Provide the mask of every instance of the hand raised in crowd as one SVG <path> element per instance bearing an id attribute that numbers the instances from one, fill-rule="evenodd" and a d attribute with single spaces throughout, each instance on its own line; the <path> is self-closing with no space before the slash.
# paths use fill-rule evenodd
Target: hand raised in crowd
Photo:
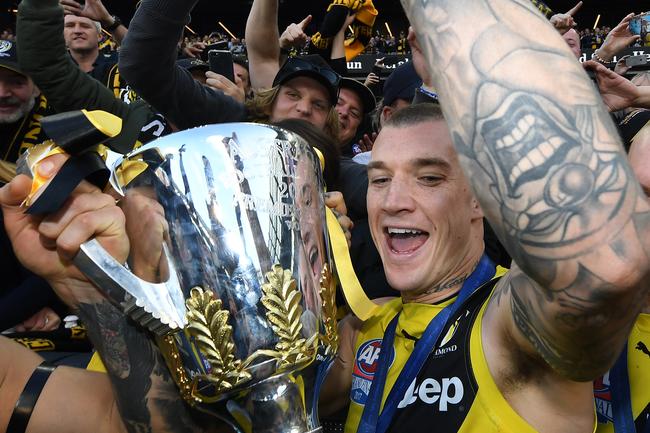
<path id="1" fill-rule="evenodd" d="M 351 231 L 354 225 L 351 219 L 347 215 L 347 208 L 342 193 L 337 191 L 325 192 L 325 199 L 324 204 L 333 211 L 336 216 L 339 223 L 345 234 L 349 248 L 351 245 Z"/>
<path id="2" fill-rule="evenodd" d="M 347 29 L 348 25 L 349 26 L 355 21 L 356 17 L 356 13 L 355 13 L 347 15 L 343 25 L 343 29 Z"/>
<path id="3" fill-rule="evenodd" d="M 376 73 L 370 72 L 366 78 L 363 84 L 369 87 L 378 84 L 380 80 L 380 77 L 375 74 Z"/>
<path id="4" fill-rule="evenodd" d="M 565 13 L 561 13 L 553 15 L 550 19 L 551 24 L 557 29 L 561 35 L 565 33 L 576 26 L 577 24 L 574 19 L 574 16 L 582 6 L 584 2 L 580 1 L 571 9 Z"/>
<path id="5" fill-rule="evenodd" d="M 597 51 L 598 56 L 604 60 L 609 61 L 621 51 L 629 46 L 638 40 L 641 36 L 632 34 L 629 27 L 629 23 L 635 15 L 634 13 L 630 13 L 615 27 L 610 31 L 602 45 Z"/>
<path id="6" fill-rule="evenodd" d="M 206 85 L 220 91 L 236 100 L 237 101 L 243 104 L 245 100 L 245 92 L 241 85 L 241 79 L 236 74 L 234 83 L 224 76 L 211 71 L 206 71 Z"/>
<path id="7" fill-rule="evenodd" d="M 627 66 L 627 62 L 626 62 L 629 57 L 631 57 L 630 55 L 626 55 L 618 59 L 618 60 L 615 66 L 614 70 L 617 74 L 622 75 L 626 74 L 631 68 L 630 66 Z"/>
<path id="8" fill-rule="evenodd" d="M 361 152 L 370 152 L 372 149 L 375 141 L 378 134 L 374 132 L 370 134 L 364 134 L 362 138 L 359 140 L 358 145 Z"/>
<path id="9" fill-rule="evenodd" d="M 304 46 L 309 41 L 310 37 L 305 32 L 306 28 L 312 20 L 312 15 L 309 15 L 300 22 L 290 24 L 281 35 L 279 41 L 279 45 L 281 49 L 299 48 Z"/>
<path id="10" fill-rule="evenodd" d="M 110 22 L 112 18 L 111 15 L 103 4 L 101 0 L 86 0 L 84 4 L 82 4 L 74 0 L 60 0 L 59 2 L 64 10 L 64 14 L 76 15 L 89 18 L 89 19 L 103 23 Z"/>
<path id="11" fill-rule="evenodd" d="M 14 327 L 15 331 L 20 332 L 48 331 L 52 331 L 57 329 L 61 323 L 61 319 L 57 313 L 48 307 L 44 307 L 39 311 L 26 320 Z"/>
<path id="12" fill-rule="evenodd" d="M 199 58 L 205 49 L 207 45 L 203 42 L 198 41 L 196 42 L 190 42 L 185 45 L 182 51 L 187 57 L 194 58 Z"/>
<path id="13" fill-rule="evenodd" d="M 625 78 L 596 61 L 590 60 L 582 64 L 584 68 L 595 72 L 599 90 L 603 100 L 610 112 L 616 111 L 627 108 L 633 107 L 640 95 L 638 87 Z"/>
<path id="14" fill-rule="evenodd" d="M 122 263 L 126 260 L 129 249 L 129 242 L 125 232 L 124 214 L 116 205 L 113 197 L 103 193 L 96 187 L 84 181 L 77 187 L 61 209 L 56 213 L 45 217 L 26 214 L 21 204 L 31 190 L 31 179 L 24 175 L 20 175 L 0 189 L 0 203 L 4 216 L 6 231 L 17 257 L 26 268 L 47 280 L 57 294 L 66 304 L 75 308 L 82 302 L 95 302 L 104 298 L 72 262 L 82 243 L 94 237 L 118 261 Z M 54 155 L 43 161 L 37 168 L 40 175 L 46 179 L 52 178 L 67 158 L 63 155 Z"/>

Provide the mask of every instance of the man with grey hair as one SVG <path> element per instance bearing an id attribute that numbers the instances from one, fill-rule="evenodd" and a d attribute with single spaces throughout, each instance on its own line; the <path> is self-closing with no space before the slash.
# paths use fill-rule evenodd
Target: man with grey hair
<path id="1" fill-rule="evenodd" d="M 99 47 L 102 37 L 102 30 L 110 34 L 119 45 L 127 33 L 127 29 L 116 15 L 111 15 L 100 0 L 88 0 L 83 5 L 73 0 L 59 0 L 65 14 L 64 36 L 70 55 L 82 71 L 87 73 L 114 91 L 115 96 L 128 103 L 135 100 L 135 95 L 121 78 L 117 66 L 117 53 L 105 54 L 101 53 Z"/>

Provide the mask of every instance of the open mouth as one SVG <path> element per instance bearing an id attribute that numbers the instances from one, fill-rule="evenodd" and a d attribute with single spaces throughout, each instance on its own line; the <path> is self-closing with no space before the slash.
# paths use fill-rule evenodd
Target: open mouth
<path id="1" fill-rule="evenodd" d="M 574 147 L 578 144 L 566 134 L 562 132 L 555 122 L 546 115 L 536 101 L 528 96 L 520 95 L 513 100 L 505 113 L 501 115 L 494 115 L 483 124 L 481 131 L 492 153 L 498 156 L 497 160 L 509 190 L 510 195 L 514 196 L 516 189 L 524 183 L 536 180 L 544 177 L 552 166 L 562 162 L 568 148 Z"/>
<path id="2" fill-rule="evenodd" d="M 429 236 L 429 233 L 413 228 L 404 228 L 386 227 L 385 232 L 388 246 L 394 253 L 401 254 L 409 254 L 419 249 L 427 240 Z"/>

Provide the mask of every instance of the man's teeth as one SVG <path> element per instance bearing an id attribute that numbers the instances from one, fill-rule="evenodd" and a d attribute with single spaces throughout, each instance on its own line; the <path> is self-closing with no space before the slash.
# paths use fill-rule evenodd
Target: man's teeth
<path id="1" fill-rule="evenodd" d="M 406 234 L 417 235 L 422 234 L 425 232 L 415 229 L 411 229 L 393 228 L 389 228 L 387 232 L 391 235 L 396 234 Z"/>
<path id="2" fill-rule="evenodd" d="M 521 118 L 518 123 L 511 132 L 512 133 L 503 137 L 503 138 L 496 141 L 496 148 L 501 149 L 511 147 L 515 144 L 519 142 L 528 132 L 535 122 L 535 118 L 532 114 L 528 114 Z"/>

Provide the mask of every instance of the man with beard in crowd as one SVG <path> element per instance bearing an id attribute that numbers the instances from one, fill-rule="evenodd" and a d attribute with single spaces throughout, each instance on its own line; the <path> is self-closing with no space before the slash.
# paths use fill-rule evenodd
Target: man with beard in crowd
<path id="1" fill-rule="evenodd" d="M 0 155 L 2 160 L 14 164 L 21 152 L 30 147 L 43 141 L 45 137 L 40 126 L 40 120 L 44 115 L 51 114 L 47 107 L 47 102 L 30 77 L 23 73 L 18 64 L 16 49 L 16 44 L 8 40 L 0 40 Z M 13 176 L 14 166 L 2 163 L 2 180 L 6 182 Z"/>

